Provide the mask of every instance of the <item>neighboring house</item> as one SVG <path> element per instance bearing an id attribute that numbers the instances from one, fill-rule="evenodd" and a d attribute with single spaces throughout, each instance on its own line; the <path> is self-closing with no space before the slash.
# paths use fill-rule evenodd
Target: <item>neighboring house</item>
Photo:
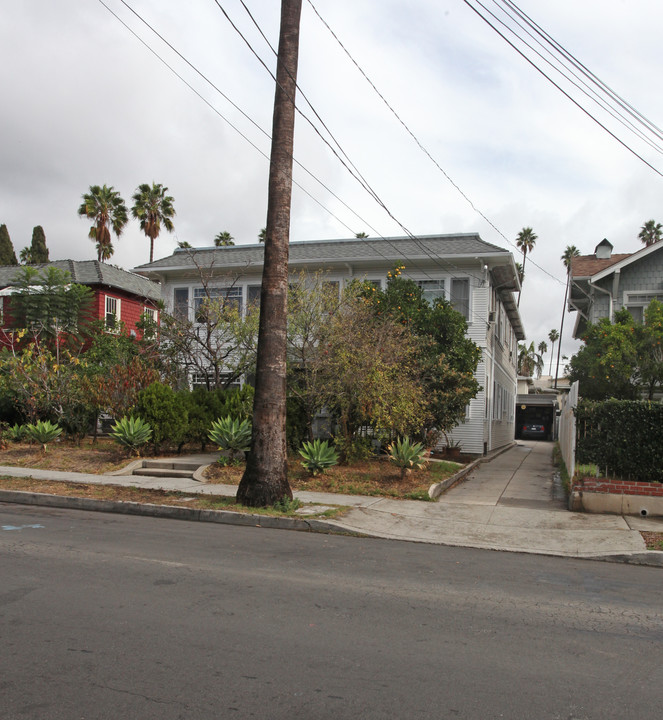
<path id="1" fill-rule="evenodd" d="M 141 337 L 141 332 L 135 325 L 145 313 L 158 322 L 161 291 L 159 284 L 139 275 L 93 260 L 85 261 L 62 260 L 33 266 L 39 270 L 54 267 L 68 271 L 71 276 L 71 282 L 91 287 L 93 294 L 93 319 L 102 319 L 108 332 L 116 332 L 122 322 L 129 334 L 136 337 Z M 11 305 L 17 276 L 21 271 L 21 266 L 0 266 L 0 327 L 4 330 L 14 329 Z"/>
<path id="2" fill-rule="evenodd" d="M 446 297 L 468 321 L 468 336 L 484 351 L 476 375 L 482 389 L 468 407 L 465 421 L 452 432 L 453 441 L 459 442 L 464 452 L 479 455 L 509 443 L 514 438 L 515 418 L 517 342 L 526 339 L 514 296 L 520 288 L 513 253 L 481 240 L 478 234 L 470 234 L 424 236 L 413 239 L 402 237 L 301 242 L 291 242 L 289 253 L 289 272 L 326 272 L 325 281 L 339 286 L 355 278 L 368 280 L 384 287 L 387 273 L 400 261 L 406 266 L 402 274 L 418 282 L 427 298 Z M 242 308 L 259 297 L 264 249 L 262 244 L 212 248 L 185 248 L 176 250 L 172 255 L 138 267 L 134 271 L 160 282 L 166 307 L 170 312 L 183 314 L 194 322 L 197 306 L 205 295 L 202 278 L 220 295 L 232 300 Z"/>
<path id="3" fill-rule="evenodd" d="M 613 319 L 618 310 L 626 308 L 638 322 L 643 322 L 644 310 L 653 298 L 663 302 L 663 242 L 655 243 L 631 254 L 612 254 L 612 243 L 605 239 L 596 246 L 594 254 L 573 258 L 571 266 L 571 286 L 569 296 L 569 310 L 578 312 L 573 334 L 574 338 L 581 338 L 588 323 L 596 323 L 603 318 Z"/>

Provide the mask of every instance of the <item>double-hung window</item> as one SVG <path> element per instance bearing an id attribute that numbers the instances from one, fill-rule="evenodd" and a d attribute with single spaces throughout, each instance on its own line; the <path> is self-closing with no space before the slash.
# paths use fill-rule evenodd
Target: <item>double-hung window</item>
<path id="1" fill-rule="evenodd" d="M 105 326 L 107 331 L 116 333 L 119 332 L 120 313 L 121 301 L 120 299 L 110 296 L 105 296 Z"/>
<path id="2" fill-rule="evenodd" d="M 435 279 L 433 280 L 422 280 L 417 283 L 422 290 L 422 296 L 431 306 L 437 298 L 445 299 L 445 279 Z"/>
<path id="3" fill-rule="evenodd" d="M 235 309 L 240 313 L 242 309 L 242 288 L 238 286 L 220 287 L 194 288 L 193 295 L 196 322 L 205 322 L 209 316 L 208 314 L 210 310 L 215 313 L 230 309 Z"/>
<path id="4" fill-rule="evenodd" d="M 451 278 L 451 284 L 450 301 L 455 310 L 461 314 L 468 322 L 470 317 L 470 307 L 469 278 Z"/>
<path id="5" fill-rule="evenodd" d="M 174 288 L 173 305 L 173 311 L 174 317 L 183 320 L 188 320 L 189 316 L 189 287 Z"/>

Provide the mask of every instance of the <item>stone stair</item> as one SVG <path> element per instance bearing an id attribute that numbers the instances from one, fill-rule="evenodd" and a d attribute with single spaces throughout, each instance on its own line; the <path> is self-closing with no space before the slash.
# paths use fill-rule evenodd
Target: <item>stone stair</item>
<path id="1" fill-rule="evenodd" d="M 132 475 L 159 477 L 193 478 L 195 471 L 200 467 L 200 463 L 174 460 L 143 460 L 141 466 L 133 469 Z"/>

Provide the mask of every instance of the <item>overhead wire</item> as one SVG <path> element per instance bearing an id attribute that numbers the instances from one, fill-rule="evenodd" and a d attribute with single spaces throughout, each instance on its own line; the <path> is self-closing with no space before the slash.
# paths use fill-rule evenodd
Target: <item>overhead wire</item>
<path id="1" fill-rule="evenodd" d="M 513 247 L 520 253 L 518 246 L 485 214 L 478 208 L 472 200 L 452 178 L 414 133 L 351 54 L 328 23 L 321 15 L 311 0 L 306 0 L 314 12 L 331 35 L 366 81 L 414 141 L 420 149 L 464 199 L 476 214 L 484 220 L 503 240 Z M 565 282 L 541 266 L 530 258 L 530 263 L 536 267 L 560 285 L 565 285 Z"/>
<path id="2" fill-rule="evenodd" d="M 231 122 L 166 61 L 102 0 L 98 1 L 137 39 L 163 64 L 245 140 L 264 157 L 268 159 L 268 156 Z M 124 0 L 119 1 L 142 22 L 181 59 L 255 126 L 269 138 L 269 135 L 201 72 Z M 431 254 L 418 238 L 401 225 L 408 233 L 410 237 L 424 253 L 446 271 L 459 268 L 447 262 L 445 267 L 439 263 L 439 257 Z M 299 188 L 349 230 L 349 227 L 298 183 L 294 182 Z M 320 181 L 315 175 L 299 164 L 310 176 L 318 182 L 360 219 L 364 222 L 360 216 Z M 401 249 L 397 247 L 387 238 L 378 234 L 379 237 L 387 242 L 400 256 L 402 260 L 412 264 L 415 260 L 402 254 Z M 378 249 L 368 237 L 365 241 L 370 243 L 377 254 L 388 260 L 392 260 Z M 487 318 L 481 317 L 474 308 L 470 308 L 471 315 L 487 323 Z M 424 268 L 418 267 L 415 263 L 414 267 L 423 275 L 429 279 L 433 279 Z M 463 275 L 473 277 L 479 281 L 484 279 L 463 269 Z M 454 300 L 450 292 L 446 295 Z M 369 225 L 370 229 L 376 230 Z"/>
<path id="3" fill-rule="evenodd" d="M 330 136 L 343 155 L 358 174 L 358 178 L 354 173 L 350 172 L 388 214 L 403 230 L 408 238 L 415 242 L 420 249 L 439 267 L 445 270 L 461 270 L 458 266 L 430 252 L 416 235 L 412 233 L 409 229 L 394 216 L 374 190 L 370 187 L 328 127 L 324 122 L 300 86 L 296 83 L 297 90 Z M 266 68 L 276 83 L 276 78 L 259 56 L 255 49 L 233 21 L 218 0 L 213 0 L 230 23 L 233 28 L 242 38 L 245 43 L 264 68 Z M 277 56 L 277 52 L 273 47 L 243 0 L 239 0 L 260 34 L 274 55 Z M 300 109 L 296 108 L 299 113 L 309 122 L 316 132 L 338 158 L 338 154 L 321 134 L 310 119 L 306 117 Z M 393 248 L 397 249 L 388 239 L 380 235 L 382 239 L 388 242 Z M 470 276 L 481 282 L 482 278 L 469 274 Z M 345 162 L 339 158 L 346 169 L 348 169 Z M 293 99 L 288 96 L 289 101 L 294 104 Z M 463 270 L 464 275 L 468 275 L 467 271 Z"/>
<path id="4" fill-rule="evenodd" d="M 582 112 L 607 133 L 623 147 L 661 177 L 663 177 L 663 172 L 660 171 L 632 148 L 599 120 L 595 117 L 574 98 L 556 82 L 550 77 L 530 58 L 519 48 L 485 16 L 472 4 L 471 0 L 461 0 L 466 5 L 492 29 L 529 64 L 540 74 L 545 78 Z M 493 15 L 480 0 L 474 0 L 477 4 L 485 10 L 488 14 Z"/>

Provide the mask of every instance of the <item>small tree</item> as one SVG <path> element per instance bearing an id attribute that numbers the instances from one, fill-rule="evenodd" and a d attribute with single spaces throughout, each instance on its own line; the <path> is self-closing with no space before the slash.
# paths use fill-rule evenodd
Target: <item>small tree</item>
<path id="1" fill-rule="evenodd" d="M 87 331 L 91 318 L 93 292 L 89 287 L 71 282 L 71 275 L 66 271 L 50 265 L 41 271 L 32 267 L 25 267 L 20 269 L 14 281 L 17 289 L 12 298 L 12 306 L 15 322 L 18 328 L 28 329 L 32 338 L 39 336 L 42 340 L 46 339 L 55 341 L 56 354 L 59 347 L 73 340 L 79 340 Z"/>
<path id="2" fill-rule="evenodd" d="M 154 382 L 139 393 L 134 413 L 139 416 L 150 425 L 153 431 L 152 442 L 155 452 L 158 453 L 161 445 L 167 443 L 178 446 L 185 433 L 188 420 L 188 413 L 178 398 L 176 394 L 170 387 L 159 382 Z"/>
<path id="3" fill-rule="evenodd" d="M 0 265 L 3 266 L 17 265 L 18 263 L 14 248 L 12 243 L 10 237 L 6 224 L 2 224 L 0 227 Z"/>

